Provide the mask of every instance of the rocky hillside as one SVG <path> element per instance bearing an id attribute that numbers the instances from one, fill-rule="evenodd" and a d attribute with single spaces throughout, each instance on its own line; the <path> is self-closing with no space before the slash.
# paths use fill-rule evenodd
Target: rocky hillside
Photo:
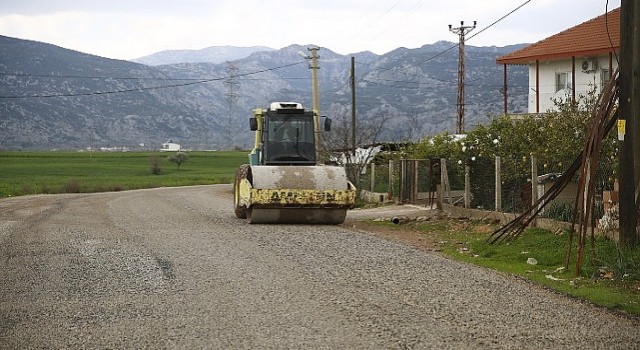
<path id="1" fill-rule="evenodd" d="M 154 66 L 93 56 L 48 44 L 0 36 L 0 149 L 81 149 L 92 147 L 158 148 L 162 142 L 171 139 L 190 149 L 217 149 L 250 146 L 252 138 L 247 121 L 252 109 L 280 100 L 298 101 L 311 108 L 311 80 L 307 62 L 299 56 L 299 51 L 307 52 L 307 46 L 294 45 L 278 50 L 259 51 L 229 63 L 182 63 Z M 455 125 L 457 86 L 457 49 L 446 51 L 453 43 L 440 42 L 417 49 L 400 48 L 384 55 L 378 55 L 368 52 L 355 54 L 356 74 L 357 115 L 360 121 L 384 120 L 384 127 L 378 141 L 407 141 L 444 131 L 453 132 Z M 486 121 L 502 112 L 502 67 L 495 64 L 495 58 L 520 47 L 474 47 L 467 45 L 466 128 Z M 351 87 L 349 83 L 350 57 L 337 54 L 324 47 L 320 51 L 320 112 L 339 121 L 350 116 Z M 523 67 L 510 67 L 510 112 L 524 111 L 526 107 L 527 70 Z"/>
<path id="2" fill-rule="evenodd" d="M 262 46 L 246 47 L 222 46 L 213 46 L 204 49 L 196 50 L 170 50 L 158 52 L 153 54 L 132 60 L 134 62 L 154 66 L 181 63 L 199 63 L 203 62 L 214 63 L 223 63 L 227 61 L 232 61 L 245 58 L 254 52 L 267 51 L 273 51 L 274 49 Z"/>

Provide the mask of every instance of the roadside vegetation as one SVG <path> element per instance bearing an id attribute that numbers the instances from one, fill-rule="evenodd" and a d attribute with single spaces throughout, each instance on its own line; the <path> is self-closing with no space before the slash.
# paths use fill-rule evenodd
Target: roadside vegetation
<path id="1" fill-rule="evenodd" d="M 592 245 L 591 240 L 583 242 L 584 258 L 580 266 L 576 265 L 576 245 L 568 252 L 569 233 L 556 234 L 544 230 L 529 228 L 518 238 L 505 243 L 493 245 L 487 243 L 487 238 L 499 227 L 466 220 L 443 220 L 423 223 L 412 222 L 397 226 L 389 223 L 376 224 L 398 231 L 398 237 L 416 231 L 436 249 L 452 258 L 515 275 L 552 289 L 601 306 L 640 316 L 640 249 L 636 247 L 621 247 L 615 242 L 603 237 L 596 237 Z M 452 165 L 449 171 L 462 170 L 454 164 L 476 164 L 471 171 L 471 178 L 488 180 L 472 182 L 472 207 L 491 208 L 495 196 L 490 190 L 494 180 L 493 174 L 473 173 L 492 169 L 495 157 L 501 156 L 503 189 L 527 182 L 530 155 L 537 156 L 540 174 L 563 173 L 583 149 L 588 128 L 588 122 L 597 98 L 593 91 L 584 96 L 578 96 L 578 102 L 574 104 L 568 99 L 555 101 L 557 111 L 551 111 L 542 116 L 526 115 L 516 119 L 506 116 L 496 117 L 488 124 L 475 127 L 462 138 L 444 133 L 410 146 L 403 153 L 394 156 L 412 159 L 447 159 Z M 614 189 L 618 166 L 618 153 L 616 135 L 614 130 L 603 140 L 602 161 L 596 173 L 596 183 L 598 191 L 610 191 Z M 573 214 L 573 205 L 549 207 L 545 216 L 558 220 L 571 221 Z M 603 208 L 596 207 L 594 217 L 602 217 Z M 463 179 L 461 175 L 453 179 Z"/>
<path id="2" fill-rule="evenodd" d="M 602 237 L 596 238 L 593 252 L 588 253 L 579 276 L 575 270 L 575 253 L 565 268 L 568 244 L 567 232 L 556 233 L 536 228 L 529 228 L 518 238 L 507 243 L 491 245 L 486 242 L 491 233 L 500 226 L 481 221 L 444 219 L 421 222 L 411 221 L 398 225 L 388 222 L 373 222 L 372 224 L 393 232 L 402 241 L 402 236 L 417 235 L 428 249 L 438 251 L 453 259 L 511 274 L 590 303 L 640 317 L 640 249 L 619 249 L 614 242 Z"/>
<path id="3" fill-rule="evenodd" d="M 171 152 L 37 152 L 1 151 L 0 156 L 2 167 L 0 174 L 0 197 L 18 196 L 32 194 L 77 193 L 116 191 L 160 187 L 231 183 L 237 166 L 247 162 L 247 151 L 210 152 L 188 152 L 188 163 L 186 157 L 180 162 L 180 166 L 176 167 L 177 162 L 171 158 L 177 156 Z"/>

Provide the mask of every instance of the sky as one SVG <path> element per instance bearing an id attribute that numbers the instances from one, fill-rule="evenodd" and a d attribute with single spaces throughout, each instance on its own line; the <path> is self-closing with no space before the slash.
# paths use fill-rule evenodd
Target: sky
<path id="1" fill-rule="evenodd" d="M 87 53 L 115 59 L 134 59 L 164 50 L 201 49 L 212 46 L 265 46 L 278 49 L 291 45 L 315 45 L 345 55 L 366 51 L 383 54 L 400 47 L 416 48 L 442 40 L 456 42 L 459 36 L 449 31 L 448 24 L 459 27 L 462 20 L 467 27 L 477 20 L 477 27 L 467 35 L 467 45 L 480 46 L 503 46 L 520 43 L 533 43 L 588 20 L 604 13 L 608 2 L 609 10 L 620 6 L 620 0 L 429 0 L 0 0 L 0 35 L 44 42 Z M 521 8 L 489 28 L 482 30 L 523 4 Z"/>

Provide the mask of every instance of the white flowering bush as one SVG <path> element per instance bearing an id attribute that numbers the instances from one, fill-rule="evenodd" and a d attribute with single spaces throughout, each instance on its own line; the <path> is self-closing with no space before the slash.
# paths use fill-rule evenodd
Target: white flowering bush
<path id="1" fill-rule="evenodd" d="M 619 208 L 618 204 L 616 204 L 611 206 L 611 208 L 605 210 L 603 217 L 599 221 L 599 226 L 602 230 L 606 231 L 617 230 L 619 227 Z"/>

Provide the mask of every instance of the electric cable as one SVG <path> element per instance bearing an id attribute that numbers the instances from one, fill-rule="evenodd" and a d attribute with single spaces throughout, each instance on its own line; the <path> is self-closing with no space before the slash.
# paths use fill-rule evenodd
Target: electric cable
<path id="1" fill-rule="evenodd" d="M 137 92 L 169 88 L 181 87 L 217 81 L 221 81 L 231 77 L 221 77 L 219 78 L 201 79 L 185 83 L 165 85 L 158 86 L 144 87 L 116 90 L 98 92 L 76 93 L 56 94 L 24 95 L 0 96 L 0 99 L 14 99 L 37 98 L 73 97 L 86 96 L 104 95 L 120 93 Z M 234 77 L 243 77 L 258 74 L 307 63 L 303 61 L 280 66 L 247 73 L 238 74 Z"/>
<path id="2" fill-rule="evenodd" d="M 188 78 L 147 78 L 125 77 L 102 77 L 94 76 L 44 75 L 34 75 L 20 74 L 0 73 L 0 75 L 7 76 L 55 77 L 64 78 L 103 79 L 126 80 L 144 80 L 167 81 L 189 81 L 186 83 L 174 84 L 157 86 L 126 89 L 100 92 L 76 93 L 60 94 L 38 95 L 26 95 L 0 96 L 0 98 L 9 99 L 38 98 L 69 97 L 101 95 L 120 93 L 146 91 L 159 89 L 181 87 L 223 80 L 231 77 L 227 77 L 206 79 Z M 471 39 L 500 22 L 530 2 L 532 0 L 527 0 L 514 9 L 489 25 L 468 38 L 467 40 Z M 240 74 L 233 77 L 242 77 L 297 65 L 305 62 L 299 62 L 254 72 Z M 452 46 L 434 55 L 419 63 L 421 65 L 443 55 L 459 46 L 459 43 Z M 394 71 L 397 73 L 406 70 L 408 67 L 402 68 L 378 68 L 382 71 Z M 399 0 L 393 4 L 381 17 L 385 16 L 403 1 Z M 408 81 L 406 83 L 413 83 Z"/>
<path id="3" fill-rule="evenodd" d="M 505 19 L 512 14 L 530 2 L 532 0 L 527 0 L 521 4 L 517 7 L 508 13 L 492 23 L 486 27 L 477 32 L 465 40 L 469 40 L 490 28 Z M 436 58 L 441 56 L 450 51 L 458 47 L 459 43 L 454 45 L 434 55 L 419 63 L 420 66 Z M 387 71 L 393 71 L 398 72 L 408 69 L 406 68 L 380 68 L 380 70 Z"/>
<path id="4" fill-rule="evenodd" d="M 605 7 L 605 26 L 610 46 L 612 50 L 614 56 L 618 65 L 620 64 L 618 56 L 614 48 L 614 45 L 611 36 L 609 28 L 608 19 L 608 6 L 609 0 L 606 0 Z"/>

